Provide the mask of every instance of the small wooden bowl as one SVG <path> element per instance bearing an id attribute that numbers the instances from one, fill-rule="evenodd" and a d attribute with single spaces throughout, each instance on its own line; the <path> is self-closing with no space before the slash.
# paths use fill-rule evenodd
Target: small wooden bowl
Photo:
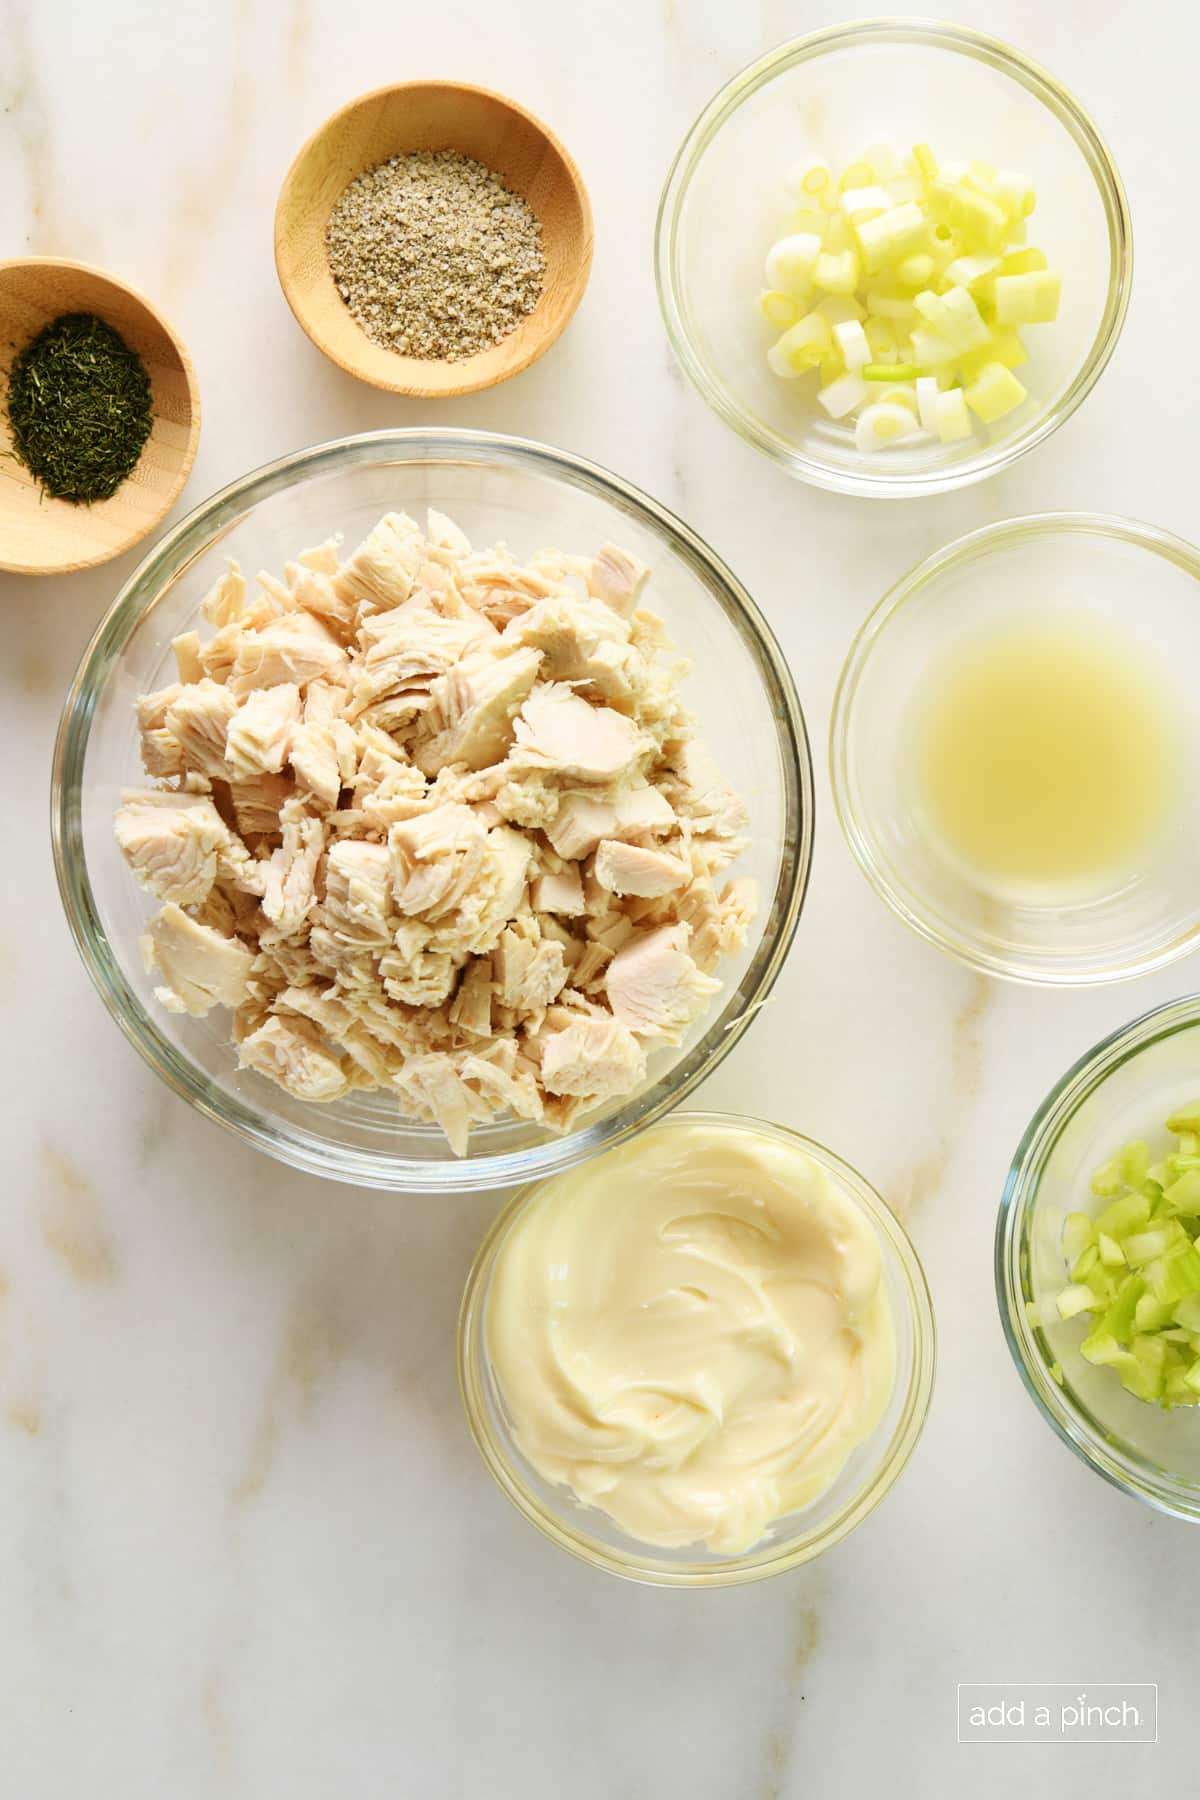
<path id="1" fill-rule="evenodd" d="M 505 97 L 480 87 L 445 81 L 419 81 L 378 89 L 359 98 L 331 117 L 303 146 L 284 181 L 275 215 L 275 259 L 281 286 L 297 321 L 318 348 L 345 371 L 381 389 L 416 397 L 452 397 L 491 387 L 526 368 L 556 341 L 575 311 L 587 283 L 592 255 L 592 217 L 587 194 L 576 166 L 562 145 L 535 117 Z M 377 345 L 362 331 L 339 294 L 328 265 L 324 233 L 332 208 L 350 181 L 364 171 L 407 151 L 453 149 L 484 164 L 527 201 L 540 223 L 546 260 L 545 286 L 535 308 L 503 341 L 455 363 L 409 357 Z"/>
<path id="2" fill-rule="evenodd" d="M 149 301 L 99 268 L 49 256 L 0 261 L 0 569 L 33 575 L 73 572 L 105 562 L 135 545 L 163 518 L 181 492 L 194 461 L 200 430 L 199 393 L 189 356 L 170 325 Z M 88 506 L 48 497 L 13 453 L 6 401 L 7 373 L 17 354 L 43 326 L 63 313 L 92 312 L 113 326 L 143 361 L 151 382 L 154 417 L 151 432 L 135 469 L 111 498 Z"/>

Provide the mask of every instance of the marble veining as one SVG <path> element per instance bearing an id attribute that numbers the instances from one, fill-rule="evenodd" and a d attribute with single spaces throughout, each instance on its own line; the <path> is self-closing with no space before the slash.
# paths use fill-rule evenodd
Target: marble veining
<path id="1" fill-rule="evenodd" d="M 6 852 L 0 907 L 0 1095 L 7 1167 L 0 1229 L 0 1792 L 25 1800 L 170 1799 L 523 1800 L 798 1800 L 810 1794 L 1055 1799 L 1194 1786 L 1190 1667 L 1200 1586 L 1192 1537 L 1098 1483 L 1041 1425 L 1007 1361 L 991 1291 L 991 1233 L 1008 1159 L 1033 1108 L 1070 1062 L 1108 1029 L 1198 982 L 1191 965 L 1117 988 L 1056 995 L 984 983 L 902 930 L 859 877 L 833 821 L 823 750 L 833 689 L 849 640 L 872 603 L 921 555 L 986 520 L 1055 506 L 1124 511 L 1195 536 L 1194 444 L 1170 382 L 1144 379 L 1191 330 L 1192 277 L 1177 174 L 1193 164 L 1197 17 L 1180 3 L 1141 9 L 1136 30 L 1113 4 L 945 0 L 944 14 L 1016 41 L 1073 87 L 1095 113 L 1127 178 L 1140 274 L 1122 346 L 1090 402 L 1049 444 L 985 487 L 908 506 L 875 505 L 801 488 L 729 435 L 678 376 L 657 315 L 650 253 L 659 185 L 686 126 L 722 81 L 784 37 L 837 20 L 829 0 L 657 0 L 581 8 L 534 0 L 396 8 L 378 0 L 216 0 L 164 9 L 153 0 L 0 0 L 0 255 L 50 251 L 110 265 L 168 308 L 195 357 L 206 423 L 183 510 L 246 469 L 301 445 L 380 426 L 450 422 L 547 439 L 616 469 L 679 511 L 729 562 L 769 615 L 795 672 L 818 764 L 814 878 L 792 955 L 769 1005 L 696 1102 L 777 1117 L 846 1155 L 909 1219 L 940 1317 L 940 1373 L 929 1425 L 909 1470 L 878 1512 L 825 1559 L 778 1580 L 710 1595 L 643 1590 L 596 1574 L 544 1543 L 497 1494 L 468 1440 L 456 1393 L 453 1326 L 466 1268 L 500 1197 L 407 1201 L 301 1178 L 235 1144 L 159 1085 L 125 1044 L 87 982 L 60 914 L 45 822 L 57 707 L 92 630 L 140 553 L 78 578 L 39 583 L 0 576 Z M 372 392 L 325 363 L 297 329 L 275 283 L 270 230 L 278 184 L 301 142 L 330 111 L 381 81 L 442 73 L 501 88 L 546 117 L 578 158 L 596 210 L 596 263 L 580 313 L 552 354 L 509 386 L 438 407 Z M 1159 1681 L 1160 1745 L 1143 1750 L 959 1748 L 953 1738 L 956 1681 Z"/>

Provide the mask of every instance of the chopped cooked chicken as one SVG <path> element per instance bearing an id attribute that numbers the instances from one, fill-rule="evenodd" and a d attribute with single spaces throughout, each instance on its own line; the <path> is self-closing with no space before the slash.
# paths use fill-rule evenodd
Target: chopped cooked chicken
<path id="1" fill-rule="evenodd" d="M 171 643 L 180 683 L 188 684 L 200 681 L 206 672 L 200 653 L 202 645 L 198 634 L 195 630 L 176 637 Z"/>
<path id="2" fill-rule="evenodd" d="M 227 688 L 206 677 L 198 683 L 183 687 L 165 712 L 164 723 L 166 730 L 176 739 L 184 767 L 211 776 L 226 775 L 225 746 L 229 722 L 237 709 L 238 701 Z"/>
<path id="3" fill-rule="evenodd" d="M 702 972 L 688 952 L 689 930 L 685 924 L 679 924 L 637 934 L 618 951 L 607 969 L 605 988 L 613 1016 L 639 1036 L 677 1044 L 722 984 Z"/>
<path id="4" fill-rule="evenodd" d="M 594 1101 L 621 1097 L 633 1091 L 645 1077 L 646 1054 L 630 1030 L 615 1017 L 584 1015 L 545 1038 L 540 1067 L 543 1085 L 550 1094 L 579 1096 Z"/>
<path id="5" fill-rule="evenodd" d="M 135 714 L 140 736 L 141 758 L 145 772 L 152 777 L 167 778 L 183 775 L 185 768 L 182 749 L 176 736 L 166 725 L 166 714 L 183 689 L 178 682 L 164 689 L 144 695 L 136 702 Z"/>
<path id="6" fill-rule="evenodd" d="M 304 721 L 294 726 L 290 735 L 288 758 L 299 788 L 325 807 L 336 807 L 343 787 L 351 784 L 357 769 L 357 740 L 351 727 L 341 718 L 328 723 Z M 267 691 L 274 694 L 285 690 L 277 689 Z"/>
<path id="7" fill-rule="evenodd" d="M 272 1016 L 241 1042 L 237 1066 L 264 1074 L 297 1098 L 311 1102 L 326 1103 L 338 1099 L 347 1091 L 348 1083 L 340 1062 L 325 1047 L 318 1029 L 304 1019 Z"/>
<path id="8" fill-rule="evenodd" d="M 256 630 L 243 631 L 229 678 L 230 691 L 240 697 L 256 690 L 290 682 L 302 686 L 315 679 L 335 679 L 349 667 L 346 652 L 326 626 L 312 614 L 300 611 L 275 620 Z"/>
<path id="9" fill-rule="evenodd" d="M 115 836 L 134 874 L 164 905 L 148 923 L 143 949 L 164 1007 L 200 1016 L 225 1005 L 241 1069 L 269 1077 L 303 1102 L 334 1102 L 358 1090 L 383 1090 L 408 1118 L 434 1122 L 463 1154 L 472 1128 L 502 1114 L 565 1131 L 586 1110 L 619 1102 L 645 1079 L 649 1054 L 680 1041 L 719 987 L 711 972 L 742 944 L 755 906 L 752 882 L 718 880 L 741 851 L 746 809 L 699 744 L 678 692 L 682 673 L 660 620 L 642 606 L 646 567 L 610 545 L 591 558 L 545 550 L 522 565 L 506 549 L 473 550 L 454 522 L 431 511 L 425 531 L 404 514 L 388 514 L 344 562 L 333 538 L 259 578 L 252 596 L 234 565 L 202 602 L 204 624 L 173 642 L 180 679 L 136 703 L 144 767 L 163 786 L 123 794 Z"/>
<path id="10" fill-rule="evenodd" d="M 176 903 L 168 903 L 151 921 L 141 943 L 147 972 L 160 971 L 165 980 L 154 992 L 166 1010 L 204 1017 L 215 1004 L 234 1009 L 243 1003 L 254 955 L 246 946 L 189 917 Z"/>
<path id="11" fill-rule="evenodd" d="M 323 903 L 323 916 L 327 924 L 352 944 L 387 946 L 392 940 L 392 903 L 390 857 L 386 845 L 343 838 L 330 846 L 325 867 L 325 895 Z"/>
<path id="12" fill-rule="evenodd" d="M 225 763 L 232 779 L 248 780 L 260 774 L 280 772 L 288 759 L 293 731 L 300 721 L 301 707 L 299 687 L 292 683 L 254 690 L 250 693 L 229 721 L 226 737 Z"/>
<path id="13" fill-rule="evenodd" d="M 262 911 L 273 927 L 275 937 L 292 937 L 299 931 L 316 902 L 315 884 L 317 871 L 325 845 L 325 829 L 320 819 L 307 813 L 299 797 L 285 802 L 280 814 L 282 842 L 262 868 Z"/>
<path id="14" fill-rule="evenodd" d="M 546 827 L 546 833 L 556 853 L 567 860 L 580 860 L 592 854 L 604 838 L 626 840 L 667 833 L 676 823 L 676 814 L 656 787 L 643 786 L 625 790 L 611 800 L 600 800 L 586 793 L 567 791 L 560 797 L 555 814 Z"/>
<path id="15" fill-rule="evenodd" d="M 690 863 L 662 849 L 630 844 L 613 839 L 603 839 L 597 847 L 594 868 L 595 877 L 599 885 L 617 896 L 660 897 L 679 889 L 687 883 L 692 873 Z"/>
<path id="16" fill-rule="evenodd" d="M 559 776 L 578 781 L 608 784 L 632 780 L 651 746 L 632 720 L 608 706 L 594 706 L 564 683 L 549 683 L 536 688 L 514 721 L 518 750 L 514 759 L 519 767 L 544 768 Z"/>
<path id="17" fill-rule="evenodd" d="M 478 958 L 471 963 L 464 974 L 448 1013 L 449 1021 L 471 1037 L 489 1039 L 492 1031 L 492 1000 L 495 989 L 490 958 Z"/>
<path id="18" fill-rule="evenodd" d="M 528 913 L 502 932 L 494 959 L 500 1002 L 521 1013 L 532 1015 L 545 1010 L 565 986 L 568 972 L 561 943 L 543 937 L 534 917 Z"/>
<path id="19" fill-rule="evenodd" d="M 635 693 L 642 675 L 641 659 L 631 643 L 628 624 L 605 605 L 587 598 L 563 594 L 543 599 L 510 623 L 502 634 L 507 642 L 542 653 L 542 678 L 592 688 L 601 699 L 626 699 Z"/>
<path id="20" fill-rule="evenodd" d="M 246 582 L 237 563 L 231 560 L 225 573 L 219 577 L 201 603 L 201 612 L 206 621 L 216 627 L 227 627 L 240 619 L 245 607 Z"/>
<path id="21" fill-rule="evenodd" d="M 338 589 L 368 611 L 394 607 L 408 599 L 417 572 L 426 558 L 423 537 L 416 523 L 405 514 L 386 514 L 338 572 L 336 582 Z"/>
<path id="22" fill-rule="evenodd" d="M 535 878 L 530 888 L 530 902 L 535 912 L 553 914 L 569 918 L 579 917 L 585 910 L 582 880 L 577 864 L 564 863 L 560 869 L 545 872 Z"/>
<path id="23" fill-rule="evenodd" d="M 520 649 L 503 656 L 495 656 L 484 646 L 464 656 L 455 667 L 430 685 L 431 708 L 426 716 L 437 728 L 434 736 L 416 748 L 414 760 L 425 773 L 432 776 L 443 767 L 456 764 L 475 771 L 502 761 L 513 741 L 513 719 L 533 687 L 542 657 L 536 649 Z"/>
<path id="24" fill-rule="evenodd" d="M 607 543 L 592 561 L 587 577 L 588 592 L 626 618 L 634 611 L 639 596 L 649 576 L 649 567 L 629 553 Z"/>
<path id="25" fill-rule="evenodd" d="M 137 877 L 160 899 L 184 906 L 205 902 L 217 878 L 220 854 L 230 845 L 230 832 L 210 799 L 199 794 L 154 791 L 125 793 L 116 819 L 115 832 L 118 845 Z"/>

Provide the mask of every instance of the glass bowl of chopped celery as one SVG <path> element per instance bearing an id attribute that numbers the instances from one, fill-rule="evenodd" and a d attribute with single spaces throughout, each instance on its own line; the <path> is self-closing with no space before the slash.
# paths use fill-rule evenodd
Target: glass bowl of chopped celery
<path id="1" fill-rule="evenodd" d="M 737 1042 L 781 970 L 803 903 L 811 858 L 814 783 L 803 718 L 788 666 L 752 598 L 689 527 L 622 480 L 564 452 L 484 432 L 415 429 L 377 432 L 307 449 L 235 480 L 186 518 L 137 569 L 98 628 L 67 697 L 56 751 L 52 821 L 60 894 L 84 964 L 128 1040 L 176 1093 L 245 1142 L 309 1173 L 385 1189 L 451 1192 L 504 1186 L 550 1174 L 631 1136 L 692 1090 Z M 612 943 L 587 934 L 612 913 Z"/>
<path id="2" fill-rule="evenodd" d="M 1128 205 L 1113 159 L 1086 111 L 1052 76 L 1003 43 L 964 28 L 917 20 L 881 19 L 824 30 L 781 46 L 736 76 L 705 108 L 680 149 L 663 190 L 655 240 L 660 305 L 673 351 L 708 405 L 746 440 L 793 474 L 820 487 L 869 496 L 902 497 L 961 487 L 999 471 L 1049 435 L 1084 400 L 1111 356 L 1126 313 L 1133 267 Z"/>
<path id="3" fill-rule="evenodd" d="M 1200 996 L 1192 995 L 1145 1014 L 1092 1049 L 1057 1084 L 1029 1124 L 1009 1171 L 997 1225 L 995 1275 L 1002 1323 L 1018 1372 L 1043 1415 L 1063 1440 L 1106 1480 L 1155 1507 L 1184 1519 L 1200 1519 L 1200 1093 Z"/>

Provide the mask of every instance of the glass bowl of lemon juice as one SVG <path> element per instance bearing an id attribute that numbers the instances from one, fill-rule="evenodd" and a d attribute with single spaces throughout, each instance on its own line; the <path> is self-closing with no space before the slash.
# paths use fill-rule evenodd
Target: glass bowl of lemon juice
<path id="1" fill-rule="evenodd" d="M 1002 522 L 968 535 L 921 563 L 886 595 L 855 639 L 840 679 L 831 726 L 831 772 L 836 809 L 850 848 L 877 892 L 919 934 L 986 973 L 1037 983 L 1082 985 L 1141 975 L 1189 951 L 1200 936 L 1200 699 L 1191 672 L 1200 658 L 1200 551 L 1155 527 L 1099 515 L 1051 514 Z"/>

